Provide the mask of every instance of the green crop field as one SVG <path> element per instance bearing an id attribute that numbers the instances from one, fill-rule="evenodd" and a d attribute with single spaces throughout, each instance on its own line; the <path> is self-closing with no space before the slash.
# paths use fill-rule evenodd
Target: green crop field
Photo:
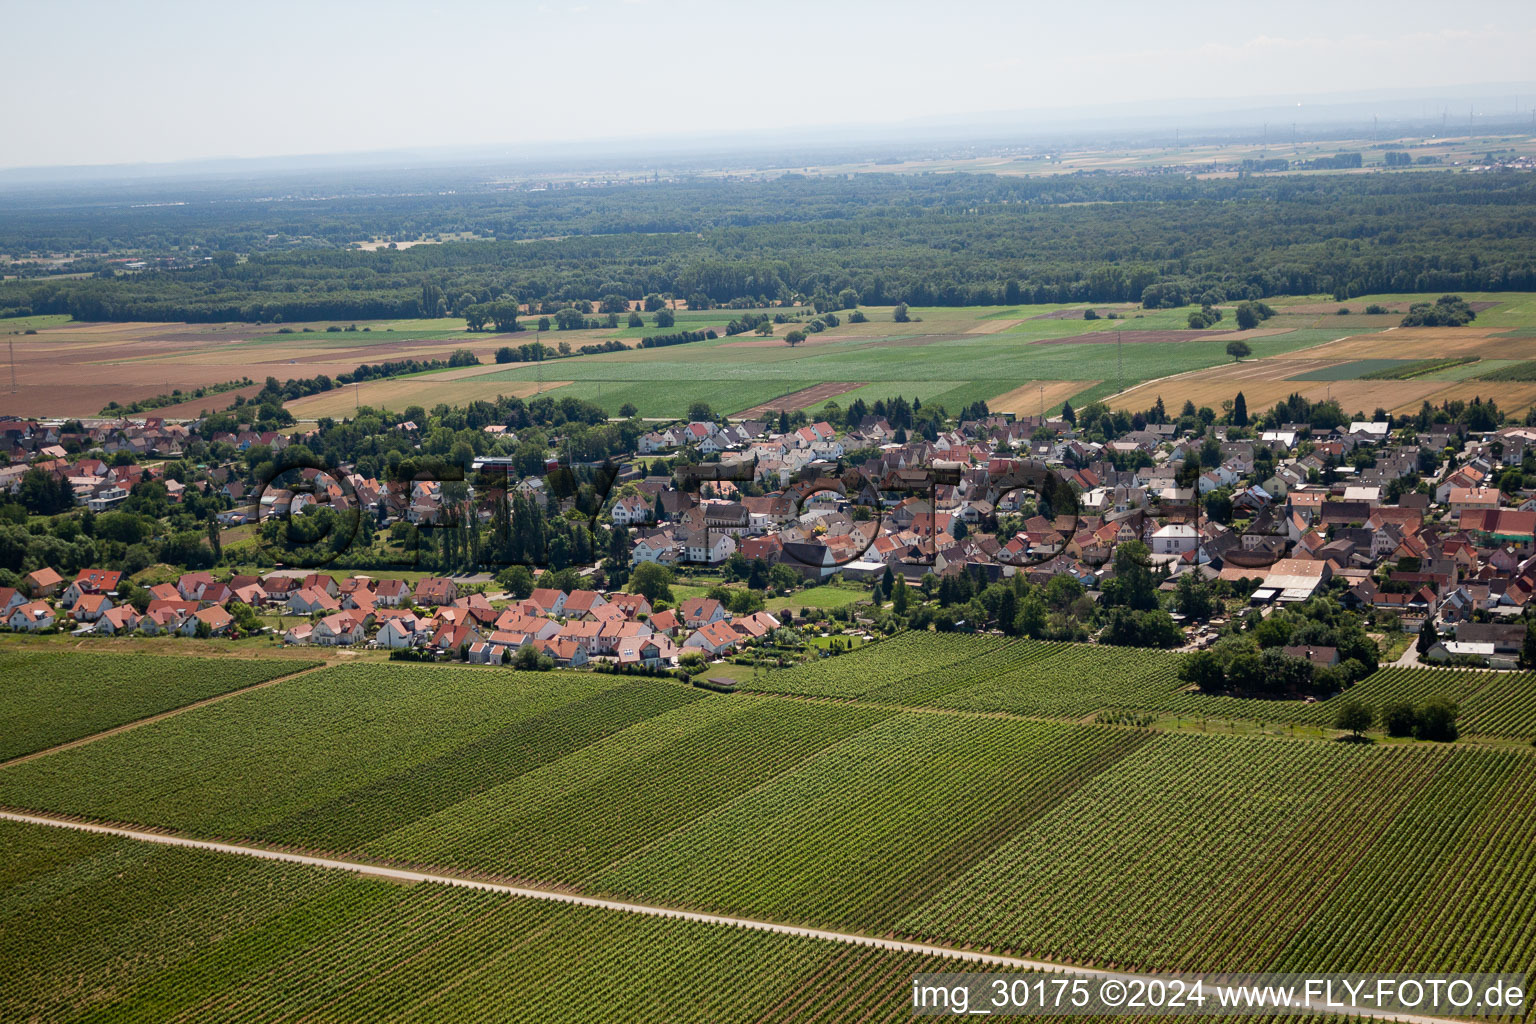
<path id="1" fill-rule="evenodd" d="M 1536 359 L 1514 362 L 1507 362 L 1496 368 L 1489 369 L 1476 375 L 1474 379 L 1483 381 L 1494 382 L 1504 381 L 1511 382 L 1521 382 L 1536 381 Z"/>
<path id="2" fill-rule="evenodd" d="M 288 660 L 246 660 L 8 649 L 0 651 L 0 760 L 23 755 L 214 696 L 299 671 L 319 663 Z"/>
<path id="3" fill-rule="evenodd" d="M 842 698 L 909 707 L 931 707 L 974 712 L 1000 712 L 1029 717 L 1079 719 L 1101 714 L 1108 722 L 1138 714 L 1188 719 L 1210 718 L 1320 727 L 1330 727 L 1338 707 L 1334 700 L 1236 698 L 1199 693 L 1177 678 L 1181 655 L 1153 650 L 1129 651 L 1112 647 L 933 633 L 905 633 L 845 654 L 752 678 L 749 688 L 761 692 Z M 1462 733 L 1507 738 L 1536 738 L 1536 673 L 1479 672 L 1389 666 L 1356 684 L 1346 695 L 1377 710 L 1394 702 L 1420 703 L 1431 697 L 1446 697 L 1462 708 Z"/>
<path id="4" fill-rule="evenodd" d="M 1385 373 L 1394 373 L 1416 365 L 1419 361 L 1405 359 L 1373 358 L 1356 360 L 1293 375 L 1286 379 L 1296 381 L 1337 381 L 1359 379 L 1389 379 L 1376 376 Z"/>
<path id="5" fill-rule="evenodd" d="M 922 673 L 947 669 L 1001 646 L 1003 641 L 992 638 L 976 638 L 955 634 L 904 632 L 892 638 L 862 647 L 851 653 L 770 674 L 752 687 L 765 692 L 848 698 L 857 697 L 887 685 L 895 684 Z"/>
<path id="6" fill-rule="evenodd" d="M 447 667 L 374 664 L 329 668 L 287 685 L 263 689 L 0 772 L 0 804 L 75 809 L 78 813 L 228 834 L 310 835 L 305 829 L 333 812 L 359 834 L 342 837 L 346 845 L 371 837 L 372 814 L 417 816 L 434 809 L 432 799 L 460 798 L 587 742 L 668 707 L 703 699 L 699 690 L 611 675 L 566 673 L 468 672 Z M 359 801 L 359 814 L 347 813 L 348 801 Z"/>
<path id="7" fill-rule="evenodd" d="M 905 714 L 878 723 L 764 787 L 731 802 L 596 879 L 593 888 L 646 902 L 703 907 L 774 920 L 826 924 L 877 932 L 893 924 L 907 907 L 988 854 L 997 844 L 1075 788 L 1100 765 L 1113 761 L 1145 740 L 1145 732 L 965 716 Z"/>
<path id="8" fill-rule="evenodd" d="M 909 1021 L 910 978 L 915 972 L 977 970 L 961 961 L 707 924 L 544 902 L 477 890 L 428 884 L 403 885 L 310 867 L 146 845 L 129 840 L 0 822 L 0 918 L 8 941 L 0 944 L 0 1016 L 13 1021 L 284 1021 L 322 1017 L 332 1022 L 444 1022 L 586 1020 L 699 1022 L 846 1019 Z"/>
<path id="9" fill-rule="evenodd" d="M 550 393 L 593 401 L 614 412 L 628 401 L 644 416 L 681 416 L 695 399 L 709 402 L 716 412 L 735 412 L 820 382 L 857 382 L 864 386 L 836 399 L 842 405 L 860 396 L 867 402 L 896 395 L 936 402 L 949 409 L 1000 395 L 1029 380 L 1100 380 L 1107 374 L 1131 383 L 1214 366 L 1229 361 L 1224 343 L 1173 335 L 1167 340 L 1116 341 L 1116 330 L 1143 332 L 1184 328 L 1188 310 L 1158 311 L 1129 321 L 1028 319 L 1052 308 L 925 310 L 923 323 L 899 325 L 870 324 L 836 329 L 796 348 L 747 335 L 655 349 L 641 349 L 498 368 L 464 379 L 478 384 L 495 382 L 574 381 Z M 1354 333 L 1350 328 L 1330 326 L 1251 338 L 1254 359 L 1294 351 Z M 1025 318 L 991 335 L 970 333 L 971 328 L 988 320 L 1011 319 L 1014 313 Z M 889 326 L 903 331 L 878 335 Z"/>
<path id="10" fill-rule="evenodd" d="M 1457 843 L 1449 836 L 1395 861 L 1371 858 L 1379 843 L 1393 843 L 1390 824 L 1423 812 L 1442 813 L 1451 799 L 1473 808 L 1528 785 L 1536 760 L 1523 755 L 1431 748 L 1373 747 L 1169 734 L 1142 746 L 1101 773 L 900 924 L 899 933 L 930 937 L 965 936 L 966 940 L 1070 961 L 1144 968 L 1171 966 L 1258 970 L 1285 955 L 1292 970 L 1343 969 L 1337 950 L 1322 944 L 1313 957 L 1290 954 L 1339 890 L 1362 877 L 1409 882 Z M 1445 925 L 1439 917 L 1406 913 L 1403 932 L 1393 933 L 1373 955 L 1350 962 L 1356 969 L 1407 969 L 1402 960 Z M 1536 906 L 1536 891 L 1505 879 L 1523 910 L 1503 906 L 1497 897 L 1457 902 L 1458 929 L 1469 934 L 1508 921 L 1524 921 Z M 1499 953 L 1483 966 L 1524 970 L 1531 950 L 1523 941 L 1493 944 Z M 1471 812 L 1458 862 L 1467 871 L 1483 852 L 1478 815 Z M 1536 871 L 1527 853 L 1513 875 L 1529 880 Z M 1347 901 L 1359 915 L 1374 909 L 1371 900 Z M 1534 825 L 1527 820 L 1506 831 L 1529 837 Z"/>
<path id="11" fill-rule="evenodd" d="M 1479 356 L 1458 356 L 1460 357 L 1435 358 L 1411 361 L 1404 365 L 1381 369 L 1362 375 L 1362 379 L 1375 380 L 1407 380 L 1422 377 L 1441 380 L 1440 375 L 1446 373 L 1455 373 L 1470 365 L 1481 361 Z"/>
<path id="12" fill-rule="evenodd" d="M 404 861 L 439 864 L 543 882 L 579 882 L 777 778 L 890 714 L 876 709 L 850 709 L 749 697 L 713 697 L 648 721 L 424 818 L 369 845 L 366 852 Z"/>
<path id="13" fill-rule="evenodd" d="M 908 633 L 768 678 L 784 693 L 719 695 L 663 680 L 564 672 L 539 673 L 371 663 L 327 669 L 0 770 L 0 804 L 495 877 L 646 903 L 1125 968 L 1429 969 L 1447 956 L 1458 968 L 1529 970 L 1536 952 L 1536 822 L 1522 811 L 1536 794 L 1536 758 L 1526 751 L 1421 743 L 1366 744 L 1176 732 L 1052 719 L 1223 702 L 1178 687 L 1176 655 L 954 634 Z M 504 1006 L 486 991 L 536 977 L 562 1000 L 600 964 L 661 955 L 675 941 L 712 962 L 685 971 L 744 970 L 779 997 L 717 1006 L 718 1019 L 771 1017 L 785 990 L 821 993 L 824 986 L 795 972 L 838 979 L 837 970 L 771 937 L 740 938 L 740 962 L 705 929 L 416 885 L 405 887 L 205 853 L 9 825 L 0 829 L 0 916 L 8 935 L 0 1000 L 44 1020 L 89 1006 L 126 1019 L 235 1014 L 265 1020 L 327 1004 L 327 1016 L 451 1019 Z M 1355 687 L 1372 701 L 1449 694 L 1498 735 L 1514 735 L 1536 716 L 1530 675 L 1389 669 Z M 322 944 L 335 968 L 301 983 L 290 971 Z M 468 949 L 495 950 L 481 971 L 464 972 Z M 1454 913 L 1418 913 L 1454 892 Z M 774 956 L 777 973 L 760 976 L 754 957 Z M 1325 705 L 1287 703 L 1305 716 L 1327 715 Z M 615 1006 L 645 998 L 619 987 Z M 523 992 L 519 1006 L 552 1007 Z"/>

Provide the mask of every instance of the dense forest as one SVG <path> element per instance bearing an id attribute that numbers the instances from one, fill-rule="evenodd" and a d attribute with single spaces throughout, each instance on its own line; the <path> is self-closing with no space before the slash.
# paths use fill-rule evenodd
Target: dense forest
<path id="1" fill-rule="evenodd" d="M 87 278 L 27 277 L 0 285 L 0 313 L 68 313 L 85 320 L 279 321 L 416 317 L 509 298 L 538 302 L 668 293 L 695 303 L 745 306 L 853 289 L 863 304 L 966 305 L 1029 302 L 1144 301 L 1157 306 L 1323 292 L 1346 298 L 1371 292 L 1536 290 L 1536 259 L 1526 241 L 1536 229 L 1536 182 L 1528 175 L 1430 172 L 1362 175 L 1310 174 L 1203 181 L 1181 176 L 1074 175 L 1052 178 L 940 175 L 665 182 L 611 187 L 400 195 L 293 202 L 203 199 L 183 206 L 59 203 L 25 213 L 0 205 L 0 251 L 23 254 L 67 250 L 175 257 L 173 266 L 124 275 L 103 263 Z M 346 247 L 357 239 L 451 234 L 475 234 L 471 240 L 372 252 Z M 443 296 L 433 309 L 423 309 L 424 292 Z"/>

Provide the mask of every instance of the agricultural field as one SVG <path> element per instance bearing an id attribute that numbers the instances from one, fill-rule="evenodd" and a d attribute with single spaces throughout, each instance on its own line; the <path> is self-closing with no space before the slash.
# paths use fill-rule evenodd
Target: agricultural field
<path id="1" fill-rule="evenodd" d="M 1041 718 L 1098 719 L 1113 722 L 1145 716 L 1173 721 L 1228 720 L 1329 728 L 1337 711 L 1336 702 L 1226 697 L 1202 694 L 1177 678 L 1181 654 L 1138 649 L 1133 657 L 1114 647 L 935 633 L 905 633 L 854 651 L 753 678 L 746 687 L 759 692 L 854 699 L 862 702 Z M 1536 674 L 1388 666 L 1357 683 L 1346 695 L 1377 710 L 1393 702 L 1421 703 L 1432 696 L 1448 698 L 1462 708 L 1461 730 L 1464 734 L 1509 739 L 1536 738 Z"/>
<path id="2" fill-rule="evenodd" d="M 165 416 L 190 416 L 254 394 L 263 380 L 350 372 L 362 363 L 406 358 L 441 359 L 460 347 L 473 351 L 485 364 L 377 381 L 295 400 L 289 408 L 301 420 L 343 416 L 360 404 L 392 409 L 546 393 L 592 401 L 614 414 L 629 404 L 651 419 L 683 417 L 692 401 L 708 401 L 717 413 L 736 415 L 794 405 L 813 413 L 826 403 L 906 397 L 953 410 L 983 399 L 1001 411 L 1023 415 L 1106 397 L 1122 408 L 1145 409 L 1160 395 L 1166 403 L 1218 406 L 1240 389 L 1256 409 L 1298 390 L 1311 399 L 1332 394 L 1350 407 L 1402 409 L 1425 400 L 1488 394 L 1512 410 L 1536 401 L 1536 386 L 1519 367 L 1536 358 L 1536 299 L 1524 293 L 1468 295 L 1483 310 L 1468 328 L 1396 328 L 1400 314 L 1369 315 L 1358 312 L 1373 301 L 1395 310 L 1422 296 L 1369 296 L 1349 300 L 1350 315 L 1336 315 L 1340 304 L 1303 297 L 1273 300 L 1277 315 L 1257 329 L 1236 332 L 1230 318 L 1204 332 L 1187 329 L 1188 308 L 1155 310 L 1104 306 L 1098 320 L 1084 320 L 1082 306 L 944 307 L 914 308 L 911 322 L 892 323 L 890 307 L 869 307 L 867 324 L 842 323 L 791 349 L 781 338 L 794 324 L 776 324 L 774 336 L 741 335 L 682 345 L 549 360 L 542 364 L 494 364 L 496 348 L 539 340 L 549 346 L 618 340 L 633 347 L 643 335 L 724 327 L 741 310 L 679 311 L 674 328 L 646 327 L 504 334 L 466 332 L 460 319 L 366 322 L 356 330 L 328 331 L 329 323 L 279 325 L 72 322 L 59 317 L 35 318 L 37 334 L 14 336 L 19 390 L 12 405 L 20 413 L 92 416 L 112 400 L 123 402 L 249 377 L 255 385 L 158 409 Z M 1360 379 L 1395 366 L 1474 357 L 1488 366 L 1448 365 L 1401 379 Z M 1241 338 L 1254 349 L 1251 358 L 1235 364 L 1225 353 L 1225 342 Z"/>
<path id="3" fill-rule="evenodd" d="M 1372 871 L 1405 880 L 1434 859 L 1434 850 L 1398 863 L 1371 864 L 1370 854 L 1394 821 L 1429 810 L 1443 812 L 1455 792 L 1471 807 L 1501 797 L 1511 768 L 1536 769 L 1529 756 L 1431 748 L 1373 747 L 1167 734 L 1141 746 L 1103 771 L 900 922 L 898 934 L 964 940 L 1076 963 L 1143 969 L 1170 967 L 1257 970 L 1276 962 L 1340 887 Z M 1436 921 L 1407 913 L 1400 931 L 1373 954 L 1350 962 L 1356 969 L 1404 969 L 1399 959 L 1438 927 Z M 1524 918 L 1492 898 L 1459 905 L 1465 929 Z M 1327 948 L 1288 960 L 1292 970 L 1342 969 L 1337 949 Z M 1522 968 L 1529 963 L 1530 947 L 1511 941 L 1488 967 Z M 1475 842 L 1458 862 L 1466 868 L 1476 861 Z M 1370 904 L 1357 898 L 1348 903 L 1361 913 Z"/>
<path id="4" fill-rule="evenodd" d="M 716 694 L 661 679 L 378 663 L 331 667 L 0 770 L 0 806 L 70 814 L 659 905 L 1115 968 L 1398 969 L 1452 950 L 1458 965 L 1527 969 L 1536 949 L 1536 825 L 1520 811 L 1536 794 L 1536 761 L 1527 750 L 1419 743 L 1368 744 L 1162 730 L 1092 722 L 1108 709 L 1177 707 L 1209 699 L 1175 690 L 1176 655 L 952 634 L 905 634 L 772 677 L 782 694 Z M 6 825 L 0 839 L 24 851 L 1 860 L 0 920 L 18 934 L 95 913 L 96 927 L 0 952 L 19 966 L 2 998 L 45 1020 L 87 1003 L 122 1004 L 128 1018 L 240 992 L 231 1009 L 269 1019 L 333 1000 L 340 1020 L 411 991 L 398 1017 L 457 1015 L 484 986 L 538 976 L 564 999 L 564 971 L 586 980 L 604 957 L 668 956 L 646 943 L 693 942 L 717 970 L 732 962 L 703 928 L 418 885 L 402 886 L 213 854 Z M 1394 668 L 1358 685 L 1372 700 L 1450 692 L 1508 736 L 1536 709 L 1529 677 Z M 826 987 L 800 977 L 795 943 L 747 935 L 740 956 L 773 956 L 778 974 L 750 971 L 779 1010 Z M 286 972 L 324 942 L 336 970 L 298 985 Z M 506 949 L 479 973 L 461 977 L 463 949 Z M 1442 914 L 1414 913 L 1454 888 L 1459 900 Z M 868 985 L 846 983 L 836 999 L 877 999 Z M 87 988 L 48 979 L 105 971 Z M 812 976 L 843 977 L 811 957 Z M 1484 697 L 1492 681 L 1520 698 Z M 497 937 L 516 927 L 526 940 L 509 946 Z M 1412 907 L 1379 895 L 1416 892 Z M 873 960 L 849 969 L 885 976 Z"/>
<path id="5" fill-rule="evenodd" d="M 921 673 L 946 670 L 1003 646 L 1004 641 L 994 638 L 975 638 L 958 634 L 908 632 L 862 647 L 851 653 L 772 673 L 753 686 L 764 692 L 823 697 L 855 698 L 882 687 L 898 683 Z"/>
<path id="6" fill-rule="evenodd" d="M 299 829 L 331 813 L 362 829 L 379 828 L 396 814 L 410 818 L 435 809 L 432 800 L 461 799 L 644 718 L 702 698 L 704 692 L 666 683 L 587 673 L 470 672 L 449 667 L 374 663 L 326 668 L 287 685 L 262 689 L 0 772 L 0 804 L 59 809 L 120 820 L 155 822 L 190 831 L 253 835 Z M 350 799 L 384 817 L 377 826 L 346 812 Z"/>
<path id="7" fill-rule="evenodd" d="M 1400 310 L 1426 296 L 1396 295 L 1363 296 L 1343 303 L 1274 300 L 1277 316 L 1266 323 L 1293 322 L 1309 315 L 1316 329 L 1344 328 L 1340 335 L 1280 353 L 1232 362 L 1129 388 L 1111 399 L 1114 407 L 1137 411 L 1150 407 L 1160 394 L 1166 403 L 1188 400 L 1215 408 L 1241 389 L 1251 410 L 1265 408 L 1294 392 L 1314 402 L 1332 397 L 1350 412 L 1384 408 L 1393 413 L 1416 411 L 1422 403 L 1492 397 L 1504 411 L 1522 412 L 1536 402 L 1536 376 L 1528 377 L 1520 367 L 1536 358 L 1536 338 L 1529 330 L 1536 322 L 1536 297 L 1529 293 L 1469 293 L 1464 297 L 1481 310 L 1473 323 L 1461 328 L 1397 328 L 1397 318 L 1328 315 L 1342 305 L 1358 311 L 1373 303 Z"/>
<path id="8" fill-rule="evenodd" d="M 1071 792 L 1099 766 L 1124 756 L 1147 738 L 1137 731 L 963 716 L 905 714 L 881 721 L 798 768 L 667 837 L 594 880 L 593 889 L 637 900 L 718 910 L 770 920 L 832 925 L 875 933 L 884 932 L 910 906 L 983 857 L 1003 839 Z"/>
<path id="9" fill-rule="evenodd" d="M 910 1020 L 907 991 L 912 973 L 980 969 L 961 961 L 701 923 L 545 902 L 478 890 L 429 884 L 406 885 L 316 868 L 143 844 L 130 840 L 0 821 L 0 916 L 8 941 L 0 945 L 0 1014 L 9 1020 L 284 1021 L 322 1017 L 339 1022 L 539 1021 L 577 1019 L 696 1021 L 845 1019 L 896 1021 Z"/>
<path id="10" fill-rule="evenodd" d="M 319 662 L 195 657 L 167 657 L 150 655 L 0 648 L 0 761 L 37 751 L 218 695 L 302 671 Z"/>

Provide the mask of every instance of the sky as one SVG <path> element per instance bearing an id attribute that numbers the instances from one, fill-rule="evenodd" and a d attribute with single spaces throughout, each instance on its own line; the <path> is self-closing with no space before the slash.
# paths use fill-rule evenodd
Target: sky
<path id="1" fill-rule="evenodd" d="M 1077 2 L 854 0 L 642 0 L 394 2 L 109 0 L 0 0 L 0 23 L 6 26 L 6 108 L 0 167 L 106 164 L 490 145 L 534 156 L 542 142 L 775 132 L 829 125 L 875 125 L 994 112 L 1195 98 L 1312 95 L 1362 89 L 1442 87 L 1530 79 L 1536 49 L 1536 3 L 1470 0 L 1451 5 L 1423 0 Z"/>

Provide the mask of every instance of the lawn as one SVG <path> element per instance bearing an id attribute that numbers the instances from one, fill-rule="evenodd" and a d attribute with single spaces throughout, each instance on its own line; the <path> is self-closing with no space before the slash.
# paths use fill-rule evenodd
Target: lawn
<path id="1" fill-rule="evenodd" d="M 870 592 L 865 588 L 840 585 L 826 585 L 807 588 L 785 596 L 770 598 L 765 604 L 766 610 L 773 614 L 785 608 L 799 609 L 807 607 L 825 610 L 839 608 L 870 599 Z"/>

